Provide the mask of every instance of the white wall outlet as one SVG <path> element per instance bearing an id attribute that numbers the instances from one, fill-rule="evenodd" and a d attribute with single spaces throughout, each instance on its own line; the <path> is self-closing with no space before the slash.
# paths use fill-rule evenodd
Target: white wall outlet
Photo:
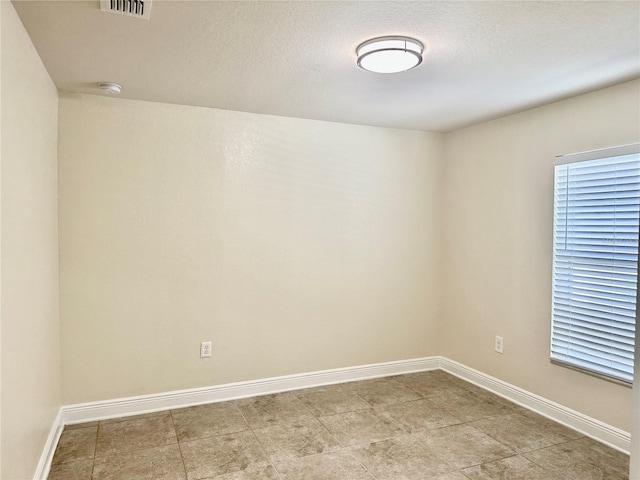
<path id="1" fill-rule="evenodd" d="M 495 352 L 502 354 L 503 352 L 503 345 L 504 341 L 503 337 L 499 336 L 495 336 L 495 341 L 494 346 Z"/>
<path id="2" fill-rule="evenodd" d="M 202 342 L 201 344 L 200 353 L 200 357 L 203 358 L 211 357 L 212 344 L 211 340 L 207 342 Z"/>

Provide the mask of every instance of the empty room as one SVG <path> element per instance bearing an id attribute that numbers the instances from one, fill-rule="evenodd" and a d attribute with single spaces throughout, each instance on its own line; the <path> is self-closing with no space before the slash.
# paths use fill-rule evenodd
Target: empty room
<path id="1" fill-rule="evenodd" d="M 640 195 L 640 1 L 389 1 L 1 0 L 0 5 L 0 199 L 0 479 L 17 480 L 640 480 L 640 389 L 633 387 L 635 355 Z"/>

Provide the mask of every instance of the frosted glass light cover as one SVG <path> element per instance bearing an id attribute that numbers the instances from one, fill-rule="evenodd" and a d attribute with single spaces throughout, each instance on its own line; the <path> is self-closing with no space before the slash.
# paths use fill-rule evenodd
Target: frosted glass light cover
<path id="1" fill-rule="evenodd" d="M 408 37 L 381 37 L 366 41 L 359 45 L 356 51 L 358 58 L 358 66 L 366 70 L 377 73 L 393 73 L 402 72 L 413 68 L 419 65 L 422 61 L 423 44 L 416 40 Z"/>

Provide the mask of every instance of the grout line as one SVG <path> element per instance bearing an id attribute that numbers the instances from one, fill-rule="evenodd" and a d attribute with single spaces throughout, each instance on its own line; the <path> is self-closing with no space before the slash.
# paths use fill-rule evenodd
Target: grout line
<path id="1" fill-rule="evenodd" d="M 276 466 L 271 459 L 271 456 L 267 452 L 264 446 L 256 434 L 253 427 L 250 426 L 245 416 L 242 411 L 238 405 L 236 400 L 233 400 L 232 402 L 242 417 L 248 429 L 253 435 L 256 440 L 264 452 L 269 464 L 272 466 L 277 475 L 280 480 L 282 480 L 282 477 Z"/>
<path id="2" fill-rule="evenodd" d="M 542 465 L 537 462 L 532 460 L 525 456 L 526 454 L 545 449 L 550 447 L 543 447 L 543 448 L 535 450 L 533 450 L 529 452 L 525 452 L 522 454 L 518 454 L 521 456 L 525 459 L 530 462 L 534 465 L 540 468 L 546 472 L 553 473 L 551 470 Z"/>
<path id="3" fill-rule="evenodd" d="M 113 456 L 119 456 L 150 449 L 155 448 L 173 445 L 179 443 L 177 437 L 174 426 L 173 428 L 176 440 L 173 442 L 164 443 L 156 445 L 147 446 L 140 448 L 127 449 L 126 451 L 117 451 L 101 455 L 100 457 L 94 455 L 95 459 L 108 457 Z M 170 410 L 166 410 L 164 415 L 160 415 L 149 418 L 154 418 L 167 415 L 171 417 L 172 424 L 173 426 L 173 419 Z M 110 422 L 106 425 L 118 424 L 123 422 L 118 422 L 112 423 Z M 101 421 L 99 422 L 98 429 L 103 426 Z M 141 419 L 135 419 L 138 420 L 146 420 L 146 418 Z M 96 443 L 96 454 L 97 452 L 97 441 Z"/>
<path id="4" fill-rule="evenodd" d="M 179 450 L 179 452 L 183 467 L 185 475 L 185 480 L 189 478 L 181 447 L 180 442 L 177 435 L 177 430 L 175 424 L 175 422 L 173 416 L 173 412 L 170 410 L 169 412 L 173 426 L 176 437 Z"/>
<path id="5" fill-rule="evenodd" d="M 354 390 L 354 395 L 366 403 L 371 408 L 375 408 L 374 405 L 373 405 L 369 402 L 362 396 L 356 392 Z"/>
<path id="6" fill-rule="evenodd" d="M 91 479 L 93 479 L 96 463 L 96 457 L 98 442 L 100 430 L 100 422 L 98 422 L 96 430 L 96 442 L 94 448 L 93 456 L 92 461 L 91 475 Z"/>
<path id="7" fill-rule="evenodd" d="M 279 471 L 276 466 L 271 460 L 269 457 L 269 462 L 270 464 L 273 468 L 277 475 L 280 480 L 284 480 L 283 479 Z"/>
<path id="8" fill-rule="evenodd" d="M 143 420 L 151 418 L 163 416 L 173 409 L 167 408 L 167 409 L 146 413 L 138 414 L 127 416 L 123 416 L 111 418 L 106 418 L 101 420 L 97 420 L 99 424 L 109 425 L 112 424 L 116 424 L 128 421 L 134 421 Z M 81 425 L 79 424 L 73 424 L 76 425 Z"/>
<path id="9" fill-rule="evenodd" d="M 241 416 L 246 425 L 247 429 L 251 430 L 251 427 L 248 422 L 245 416 L 239 406 L 237 400 L 232 400 L 229 402 L 231 402 Z"/>
<path id="10" fill-rule="evenodd" d="M 519 412 L 513 412 L 515 413 L 492 417 L 486 417 L 470 422 L 469 421 L 469 426 L 477 430 L 495 441 L 508 448 L 514 451 L 516 455 L 521 455 L 525 453 L 528 453 L 559 445 L 561 445 L 583 439 L 583 438 L 589 438 L 581 434 L 581 436 L 576 438 L 569 438 L 562 436 L 565 438 L 559 442 L 555 442 L 538 448 L 533 448 L 529 450 L 518 452 L 512 447 L 504 443 L 490 432 L 486 432 L 475 425 L 471 425 L 471 423 L 476 423 L 483 420 L 488 419 L 497 419 L 500 417 L 504 417 L 514 415 L 521 415 Z M 500 420 L 504 420 L 503 418 Z M 568 427 L 564 427 L 568 429 Z"/>
<path id="11" fill-rule="evenodd" d="M 267 451 L 264 445 L 257 436 L 253 428 L 250 427 L 249 431 L 250 431 L 256 441 L 264 453 L 266 458 L 268 462 L 274 469 L 279 478 L 282 480 L 282 478 L 280 474 Z"/>
<path id="12" fill-rule="evenodd" d="M 316 417 L 312 410 L 308 407 L 299 399 L 295 393 L 296 392 L 290 392 L 298 403 L 315 418 Z"/>
<path id="13" fill-rule="evenodd" d="M 347 452 L 358 464 L 362 466 L 367 473 L 375 480 L 377 479 L 353 454 L 347 446 L 324 424 L 320 418 L 321 416 L 314 413 L 311 408 L 304 405 L 294 392 L 294 395 L 299 402 L 310 412 L 313 417 L 322 427 L 327 432 L 334 438 L 341 447 L 343 447 L 340 449 Z M 320 453 L 305 456 L 300 458 L 306 458 L 334 452 L 320 452 Z M 358 409 L 337 413 L 333 415 L 337 415 L 345 413 L 350 413 L 356 411 L 363 410 L 365 409 Z M 361 399 L 368 405 L 371 405 L 354 392 L 351 392 L 354 396 Z M 340 450 L 336 450 L 335 452 L 339 452 Z"/>
<path id="14" fill-rule="evenodd" d="M 214 438 L 227 435 L 233 435 L 249 431 L 251 429 L 248 424 L 242 413 L 237 407 L 237 405 L 234 405 L 238 411 L 239 414 L 241 415 L 244 422 L 244 428 L 238 425 L 239 430 L 235 430 L 227 432 L 220 432 L 208 434 L 194 438 L 190 438 L 181 440 L 178 439 L 178 443 L 189 443 L 211 438 Z M 175 419 L 173 416 L 175 410 L 183 410 L 181 409 L 172 409 L 168 410 L 171 414 L 175 426 Z M 230 403 L 235 402 L 231 400 L 227 402 L 220 402 L 214 404 L 219 405 L 226 403 Z M 188 408 L 196 408 L 194 407 L 185 407 Z M 203 405 L 199 405 L 198 407 Z"/>
<path id="15" fill-rule="evenodd" d="M 351 448 L 346 448 L 346 450 L 357 463 L 362 466 L 367 473 L 369 473 L 374 480 L 377 480 L 377 478 L 363 463 L 358 460 L 350 449 Z"/>
<path id="16" fill-rule="evenodd" d="M 108 457 L 121 456 L 152 449 L 157 448 L 170 446 L 178 444 L 180 442 L 175 442 L 165 443 L 157 445 L 147 446 L 140 448 L 128 449 L 124 451 L 118 451 L 106 454 L 94 458 L 97 459 L 103 459 Z"/>
<path id="17" fill-rule="evenodd" d="M 242 417 L 249 430 L 252 430 L 252 428 L 246 418 L 246 417 L 240 408 L 238 404 L 237 400 L 231 400 L 238 411 Z"/>

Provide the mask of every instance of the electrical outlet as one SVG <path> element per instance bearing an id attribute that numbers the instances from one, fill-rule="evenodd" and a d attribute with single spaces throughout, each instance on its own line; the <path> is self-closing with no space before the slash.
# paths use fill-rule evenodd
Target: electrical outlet
<path id="1" fill-rule="evenodd" d="M 203 358 L 211 357 L 212 344 L 211 340 L 207 342 L 202 342 L 201 344 L 200 353 L 200 357 Z"/>
<path id="2" fill-rule="evenodd" d="M 503 337 L 499 336 L 495 336 L 495 341 L 494 346 L 495 352 L 502 354 L 503 352 L 503 345 L 504 341 Z"/>

